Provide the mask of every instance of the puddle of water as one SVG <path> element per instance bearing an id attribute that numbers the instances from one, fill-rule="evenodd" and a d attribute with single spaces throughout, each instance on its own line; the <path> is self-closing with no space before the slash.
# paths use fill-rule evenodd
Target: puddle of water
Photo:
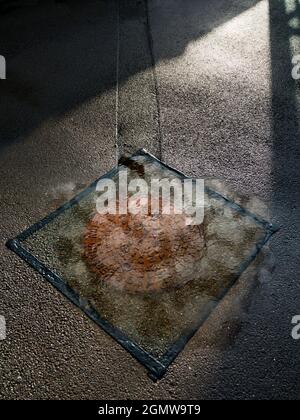
<path id="1" fill-rule="evenodd" d="M 262 244 L 266 236 L 266 227 L 246 212 L 213 194 L 205 193 L 205 216 L 203 226 L 185 226 L 180 216 L 163 216 L 158 222 L 148 215 L 144 219 L 113 216 L 100 216 L 96 214 L 97 191 L 93 187 L 83 198 L 25 240 L 22 245 L 42 263 L 63 279 L 89 307 L 93 307 L 106 322 L 122 331 L 128 338 L 156 358 L 161 358 L 175 341 L 198 326 L 216 306 L 219 301 L 235 282 L 245 267 L 244 263 L 256 252 L 257 244 Z M 130 164 L 123 162 L 130 171 L 130 177 L 140 176 L 149 182 L 150 177 L 174 179 L 181 176 L 146 154 L 133 156 Z M 117 181 L 117 173 L 111 177 Z"/>

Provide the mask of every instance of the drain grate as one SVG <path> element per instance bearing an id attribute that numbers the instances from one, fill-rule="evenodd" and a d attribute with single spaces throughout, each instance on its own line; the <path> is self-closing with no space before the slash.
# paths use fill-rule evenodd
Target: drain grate
<path id="1" fill-rule="evenodd" d="M 170 364 L 259 252 L 275 231 L 272 225 L 209 188 L 205 188 L 205 217 L 202 226 L 184 226 L 180 215 L 161 216 L 158 228 L 156 219 L 146 214 L 142 219 L 138 216 L 101 216 L 95 212 L 95 203 L 99 194 L 96 190 L 97 181 L 69 202 L 12 240 L 8 241 L 7 246 L 21 257 L 90 317 L 147 368 L 153 380 L 161 378 Z M 121 169 L 128 169 L 131 177 L 167 179 L 186 179 L 183 174 L 167 166 L 142 149 L 128 159 L 121 160 L 119 166 L 101 178 L 108 178 L 117 181 Z"/>

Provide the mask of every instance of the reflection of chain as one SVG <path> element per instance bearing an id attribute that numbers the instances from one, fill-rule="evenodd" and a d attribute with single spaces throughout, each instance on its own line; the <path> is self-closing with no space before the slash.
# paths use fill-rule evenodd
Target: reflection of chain
<path id="1" fill-rule="evenodd" d="M 118 136 L 119 132 L 118 123 L 119 115 L 119 72 L 120 50 L 120 0 L 116 0 L 116 5 L 117 25 L 116 29 L 117 37 L 116 60 L 116 88 L 115 111 L 115 137 L 116 159 L 116 165 L 118 165 L 121 149 Z"/>
<path id="2" fill-rule="evenodd" d="M 133 151 L 135 150 L 132 145 L 124 143 L 119 140 L 119 90 L 120 68 L 120 0 L 116 0 L 116 21 L 117 19 L 116 28 L 116 85 L 115 108 L 115 138 L 116 160 L 116 165 L 118 165 L 119 159 L 123 155 L 124 149 Z M 159 155 L 160 160 L 162 160 L 162 140 L 161 117 L 160 105 L 158 93 L 158 86 L 153 45 L 153 41 L 150 24 L 150 18 L 148 1 L 145 0 L 145 6 L 146 24 L 149 50 L 150 54 L 155 94 L 156 102 L 157 114 Z"/>
<path id="3" fill-rule="evenodd" d="M 153 38 L 151 30 L 150 19 L 149 5 L 148 2 L 150 0 L 145 0 L 147 29 L 147 33 L 149 45 L 150 57 L 151 57 L 152 69 L 154 85 L 156 101 L 157 115 L 158 132 L 159 150 L 159 156 L 160 160 L 163 160 L 162 149 L 162 138 L 161 117 L 161 113 L 159 97 L 158 78 L 157 79 L 156 68 L 153 42 Z"/>

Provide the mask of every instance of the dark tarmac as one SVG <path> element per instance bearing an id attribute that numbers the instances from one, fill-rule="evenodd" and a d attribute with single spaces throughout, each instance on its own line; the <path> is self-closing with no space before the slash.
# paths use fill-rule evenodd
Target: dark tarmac
<path id="1" fill-rule="evenodd" d="M 91 0 L 85 1 L 42 1 L 39 5 L 13 9 L 0 16 L 0 54 L 7 59 L 7 80 L 0 80 L 0 207 L 1 217 L 0 240 L 0 314 L 7 319 L 7 339 L 0 342 L 0 399 L 159 399 L 298 399 L 300 387 L 300 341 L 291 339 L 292 318 L 300 313 L 300 302 L 299 133 L 300 101 L 299 82 L 291 77 L 293 55 L 300 54 L 300 3 L 295 1 L 261 0 L 123 0 L 119 12 L 119 72 L 118 143 L 116 148 L 116 80 L 118 33 L 118 9 L 114 0 Z M 257 272 L 250 268 L 172 365 L 161 382 L 152 383 L 141 365 L 58 292 L 45 280 L 5 247 L 5 242 L 55 209 L 115 165 L 117 150 L 135 150 L 143 146 L 167 163 L 192 176 L 221 178 L 234 190 L 268 204 L 271 221 L 281 226 L 265 253 L 264 269 Z"/>

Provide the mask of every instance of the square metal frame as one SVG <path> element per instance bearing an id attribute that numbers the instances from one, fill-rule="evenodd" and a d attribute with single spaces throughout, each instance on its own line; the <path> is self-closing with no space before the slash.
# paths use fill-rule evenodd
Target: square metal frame
<path id="1" fill-rule="evenodd" d="M 155 381 L 161 379 L 170 365 L 184 348 L 187 343 L 204 323 L 213 311 L 213 309 L 208 313 L 204 320 L 200 320 L 193 328 L 181 335 L 179 339 L 174 343 L 169 348 L 162 357 L 156 358 L 137 344 L 132 341 L 120 330 L 102 318 L 100 314 L 92 308 L 87 306 L 85 301 L 59 276 L 52 271 L 22 246 L 22 242 L 51 222 L 58 216 L 81 201 L 86 196 L 94 190 L 100 179 L 115 176 L 120 168 L 116 167 L 95 181 L 88 187 L 68 202 L 50 214 L 40 221 L 34 224 L 16 237 L 7 241 L 6 246 L 20 257 L 30 266 L 38 272 L 66 297 L 78 307 L 91 319 L 115 340 L 148 370 L 149 377 Z M 278 229 L 272 224 L 262 219 L 229 199 L 205 186 L 206 193 L 215 199 L 222 201 L 224 206 L 229 206 L 237 212 L 244 216 L 249 217 L 257 224 L 265 230 L 265 235 L 261 240 L 256 243 L 255 249 L 249 256 L 240 266 L 239 273 L 233 280 L 232 284 L 223 294 L 219 299 L 217 305 L 219 304 L 228 292 L 236 283 L 240 276 L 255 259 L 261 250 L 271 237 Z M 162 162 L 144 149 L 140 149 L 131 157 L 141 156 L 145 156 L 173 171 L 182 177 L 187 178 L 183 173 Z"/>

